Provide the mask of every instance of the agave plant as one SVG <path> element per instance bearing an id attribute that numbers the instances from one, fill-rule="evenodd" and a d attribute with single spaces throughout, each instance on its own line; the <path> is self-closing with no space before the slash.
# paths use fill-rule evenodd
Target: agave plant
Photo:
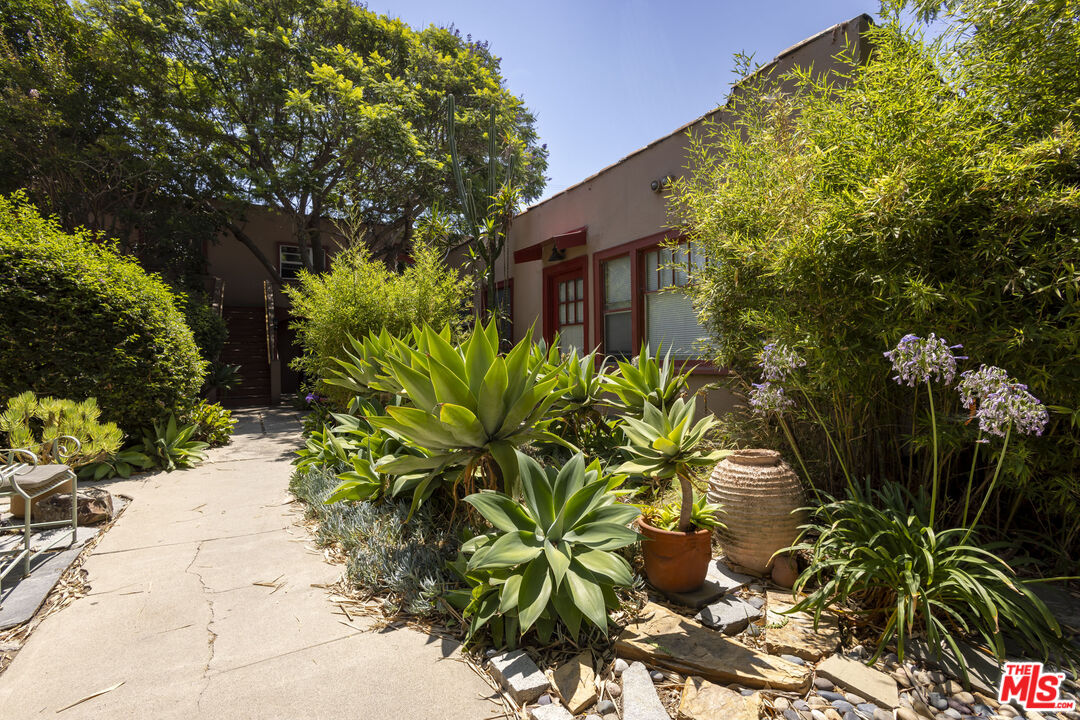
<path id="1" fill-rule="evenodd" d="M 626 526 L 640 514 L 636 507 L 616 502 L 613 491 L 623 480 L 622 476 L 603 477 L 598 461 L 587 466 L 580 452 L 560 469 L 545 468 L 528 456 L 515 452 L 524 496 L 523 505 L 501 492 L 483 491 L 464 498 L 495 528 L 492 532 L 474 537 L 463 545 L 457 568 L 473 585 L 464 615 L 470 618 L 469 637 L 493 620 L 503 623 L 506 636 L 522 635 L 536 625 L 543 641 L 549 638 L 559 620 L 576 639 L 584 619 L 604 631 L 608 624 L 608 611 L 619 605 L 613 588 L 632 584 L 634 578 L 628 562 L 613 551 L 635 543 L 639 536 Z"/>
<path id="2" fill-rule="evenodd" d="M 168 472 L 181 468 L 188 468 L 207 459 L 205 450 L 210 446 L 206 443 L 190 439 L 198 427 L 194 424 L 178 425 L 175 415 L 171 414 L 167 422 L 153 421 L 153 431 L 144 432 L 143 444 L 140 450 Z"/>
<path id="3" fill-rule="evenodd" d="M 476 328 L 465 342 L 457 346 L 428 327 L 423 327 L 421 349 L 413 349 L 398 341 L 398 354 L 388 355 L 385 370 L 391 380 L 400 385 L 411 406 L 387 407 L 385 416 L 371 418 L 368 422 L 402 439 L 407 444 L 420 450 L 423 456 L 403 456 L 378 462 L 378 471 L 394 475 L 410 475 L 424 470 L 427 474 L 414 490 L 413 508 L 449 470 L 463 469 L 452 474 L 455 488 L 460 482 L 470 491 L 478 472 L 488 487 L 500 486 L 515 493 L 518 467 L 515 449 L 526 443 L 541 441 L 568 444 L 547 430 L 549 410 L 562 394 L 557 390 L 558 370 L 537 366 L 529 370 L 530 340 L 523 340 L 505 356 L 499 354 L 496 324 Z"/>
<path id="4" fill-rule="evenodd" d="M 604 368 L 598 369 L 598 360 L 596 351 L 579 357 L 577 349 L 573 348 L 563 362 L 559 363 L 564 369 L 559 374 L 559 381 L 557 388 L 563 393 L 557 407 L 561 413 L 576 413 L 593 409 L 600 404 L 602 396 L 606 392 L 608 376 Z"/>
<path id="5" fill-rule="evenodd" d="M 619 411 L 642 417 L 646 403 L 662 410 L 667 410 L 685 391 L 690 373 L 676 370 L 669 350 L 661 360 L 659 353 L 654 357 L 648 345 L 643 343 L 638 355 L 628 362 L 618 361 L 618 371 L 603 378 L 606 388 L 617 398 L 609 402 Z"/>
<path id="6" fill-rule="evenodd" d="M 731 452 L 722 450 L 701 453 L 699 448 L 707 432 L 717 423 L 711 415 L 693 424 L 697 401 L 676 399 L 665 413 L 646 400 L 641 420 L 625 414 L 622 418 L 623 430 L 629 444 L 623 448 L 632 458 L 618 467 L 618 472 L 658 479 L 678 478 L 681 486 L 681 497 L 679 531 L 686 532 L 691 529 L 694 500 L 691 472 L 693 468 L 710 466 Z"/>
<path id="7" fill-rule="evenodd" d="M 401 355 L 401 345 L 420 350 L 423 337 L 422 330 L 414 326 L 411 332 L 402 339 L 395 338 L 384 328 L 378 333 L 371 332 L 360 341 L 349 334 L 347 338 L 352 351 L 342 349 L 343 358 L 330 358 L 336 366 L 326 370 L 323 379 L 325 385 L 344 388 L 357 396 L 369 397 L 381 394 L 396 394 L 402 389 L 388 377 L 385 370 L 388 357 L 394 354 Z M 451 334 L 447 326 L 439 335 L 448 340 Z"/>

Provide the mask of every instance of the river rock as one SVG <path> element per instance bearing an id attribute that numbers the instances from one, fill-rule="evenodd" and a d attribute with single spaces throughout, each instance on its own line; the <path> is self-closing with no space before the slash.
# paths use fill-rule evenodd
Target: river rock
<path id="1" fill-rule="evenodd" d="M 690 676 L 698 676 L 715 683 L 724 684 L 737 683 L 754 688 L 770 688 L 775 690 L 804 692 L 811 685 L 811 668 L 796 665 L 752 649 L 654 603 L 648 603 L 637 621 L 628 625 L 616 640 L 616 652 L 627 659 L 640 660 Z"/>
<path id="2" fill-rule="evenodd" d="M 712 683 L 700 677 L 689 677 L 684 687 L 677 715 L 678 720 L 711 720 L 716 717 L 733 720 L 758 720 L 762 705 L 760 694 L 755 692 L 747 697 L 726 687 Z"/>

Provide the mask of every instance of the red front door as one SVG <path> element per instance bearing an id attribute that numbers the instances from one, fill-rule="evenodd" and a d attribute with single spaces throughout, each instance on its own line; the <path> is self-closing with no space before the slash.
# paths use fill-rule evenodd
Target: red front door
<path id="1" fill-rule="evenodd" d="M 579 352 L 583 352 L 586 345 L 588 329 L 587 324 L 588 306 L 586 290 L 586 269 L 585 258 L 578 258 L 545 269 L 545 288 L 544 338 L 550 343 L 558 332 L 560 349 L 566 353 L 572 348 L 577 348 Z"/>

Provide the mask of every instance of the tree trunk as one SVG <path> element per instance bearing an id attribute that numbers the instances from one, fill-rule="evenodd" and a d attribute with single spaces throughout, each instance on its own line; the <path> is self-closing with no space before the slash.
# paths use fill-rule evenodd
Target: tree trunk
<path id="1" fill-rule="evenodd" d="M 280 286 L 284 283 L 276 267 L 266 256 L 253 240 L 240 227 L 230 221 L 227 226 L 230 231 L 236 239 L 248 248 L 255 256 L 270 276 L 275 285 Z"/>
<path id="2" fill-rule="evenodd" d="M 693 501 L 693 488 L 688 478 L 680 474 L 678 477 L 681 487 L 682 498 L 681 502 L 679 528 L 680 532 L 690 532 L 692 529 L 691 516 Z"/>

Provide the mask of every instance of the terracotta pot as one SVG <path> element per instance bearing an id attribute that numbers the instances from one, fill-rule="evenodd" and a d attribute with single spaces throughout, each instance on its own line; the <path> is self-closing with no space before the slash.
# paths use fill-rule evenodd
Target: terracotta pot
<path id="1" fill-rule="evenodd" d="M 702 529 L 691 532 L 666 531 L 649 525 L 643 518 L 637 520 L 638 529 L 645 538 L 641 543 L 646 575 L 649 581 L 656 589 L 667 592 L 688 592 L 701 587 L 704 583 L 712 553 L 711 547 L 712 530 Z"/>
<path id="2" fill-rule="evenodd" d="M 717 528 L 717 535 L 726 556 L 733 563 L 760 574 L 767 574 L 771 567 L 771 558 L 775 552 L 794 543 L 805 517 L 797 510 L 805 505 L 801 482 L 790 466 L 774 450 L 739 450 L 718 463 L 709 480 L 708 501 L 722 505 L 717 515 L 727 528 Z"/>

